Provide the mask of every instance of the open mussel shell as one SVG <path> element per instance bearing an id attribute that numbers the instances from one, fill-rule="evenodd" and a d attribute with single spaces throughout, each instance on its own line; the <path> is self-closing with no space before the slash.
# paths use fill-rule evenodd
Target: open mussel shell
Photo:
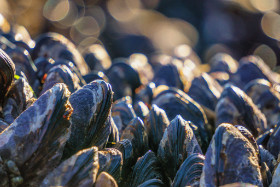
<path id="1" fill-rule="evenodd" d="M 4 119 L 7 123 L 11 124 L 18 116 L 36 100 L 35 97 L 34 93 L 31 87 L 25 79 L 20 77 L 20 78 L 14 81 L 7 94 L 7 97 L 3 105 L 3 113 Z"/>
<path id="2" fill-rule="evenodd" d="M 73 110 L 69 101 L 70 93 L 65 84 L 58 84 L 40 97 L 36 102 L 27 109 L 7 128 L 0 134 L 0 155 L 5 160 L 10 159 L 14 161 L 19 168 L 25 180 L 25 185 L 37 185 L 47 173 L 59 164 L 67 140 L 70 134 L 70 123 L 69 119 Z"/>
<path id="3" fill-rule="evenodd" d="M 107 142 L 110 135 L 110 131 L 111 127 L 106 121 L 110 113 L 112 103 L 113 99 L 113 94 L 111 86 L 103 80 L 98 80 L 84 86 L 72 94 L 69 100 L 74 109 L 73 114 L 70 119 L 72 124 L 71 127 L 71 133 L 70 137 L 67 142 L 64 158 L 66 158 L 70 156 L 79 150 L 93 146 L 96 146 L 100 149 L 104 148 Z"/>
<path id="4" fill-rule="evenodd" d="M 106 172 L 112 176 L 117 182 L 120 182 L 121 178 L 122 167 L 123 165 L 123 160 L 122 153 L 118 150 L 114 148 L 105 148 L 104 150 L 100 151 L 98 151 L 99 162 L 100 168 L 98 172 L 99 175 L 102 172 Z"/>
<path id="5" fill-rule="evenodd" d="M 190 89 L 189 87 L 188 95 L 201 105 L 206 107 L 211 110 L 214 111 L 217 103 L 222 91 L 222 87 L 219 84 L 219 83 L 206 73 L 201 73 L 203 74 L 199 77 L 194 78 L 194 81 L 193 79 Z"/>
<path id="6" fill-rule="evenodd" d="M 111 84 L 115 94 L 114 95 L 114 100 L 116 100 L 126 96 L 129 96 L 134 97 L 136 88 L 138 88 L 141 84 L 140 78 L 138 73 L 133 67 L 128 64 L 124 62 L 116 62 L 112 64 L 112 65 L 105 73 L 109 80 L 110 85 Z"/>
<path id="7" fill-rule="evenodd" d="M 93 186 L 96 181 L 97 173 L 99 168 L 98 151 L 97 147 L 90 147 L 92 148 L 85 149 L 80 151 L 66 160 L 64 161 L 56 168 L 45 177 L 40 186 L 42 187 L 55 186 L 67 186 L 71 187 L 80 186 Z"/>
<path id="8" fill-rule="evenodd" d="M 280 94 L 272 84 L 268 81 L 264 79 L 257 79 L 250 82 L 245 86 L 244 90 L 246 93 L 263 113 L 266 116 L 268 127 L 271 128 L 280 120 Z"/>
<path id="9" fill-rule="evenodd" d="M 163 110 L 156 106 L 158 105 L 152 105 L 152 107 L 148 115 L 145 119 L 144 121 L 148 137 L 149 141 L 149 147 L 156 153 L 161 140 L 164 133 L 166 129 L 170 122 L 168 119 L 166 114 L 164 110 Z"/>
<path id="10" fill-rule="evenodd" d="M 114 102 L 112 106 L 112 118 L 113 118 L 115 123 L 118 128 L 120 136 L 121 136 L 124 129 L 125 129 L 132 119 L 136 118 L 136 115 L 134 110 L 132 106 L 132 98 L 127 96 Z"/>
<path id="11" fill-rule="evenodd" d="M 36 39 L 36 44 L 32 52 L 32 59 L 34 60 L 38 58 L 39 57 L 51 58 L 55 60 L 62 59 L 68 60 L 74 63 L 80 71 L 83 76 L 89 72 L 89 68 L 82 56 L 76 48 L 74 44 L 69 40 L 62 35 L 57 33 L 46 33 L 41 35 Z"/>
<path id="12" fill-rule="evenodd" d="M 136 116 L 140 117 L 143 121 L 144 119 L 147 115 L 148 115 L 149 111 L 148 107 L 141 101 L 136 101 L 138 102 L 135 102 L 133 106 Z"/>
<path id="13" fill-rule="evenodd" d="M 200 177 L 202 173 L 202 169 L 204 164 L 205 157 L 203 155 L 199 154 L 192 154 L 186 159 L 180 167 L 180 169 L 178 170 L 173 182 L 172 187 L 190 186 L 194 186 L 198 187 L 199 185 Z"/>
<path id="14" fill-rule="evenodd" d="M 117 183 L 113 177 L 106 172 L 101 172 L 98 176 L 96 180 L 96 183 L 93 185 L 96 187 L 118 187 Z"/>
<path id="15" fill-rule="evenodd" d="M 160 160 L 165 171 L 172 180 L 176 174 L 176 173 L 180 166 L 187 157 L 194 153 L 198 153 L 203 154 L 188 121 L 186 121 L 180 116 L 176 116 L 171 122 L 169 126 L 166 128 L 158 149 L 157 154 Z"/>
<path id="16" fill-rule="evenodd" d="M 0 105 L 1 105 L 3 101 L 7 91 L 11 84 L 14 79 L 15 71 L 15 66 L 13 62 L 9 56 L 1 49 L 0 50 Z"/>
<path id="17" fill-rule="evenodd" d="M 165 182 L 167 186 L 168 181 L 162 170 L 161 165 L 156 156 L 154 152 L 150 151 L 149 151 L 145 153 L 145 155 L 138 159 L 138 160 L 133 169 L 130 184 L 130 186 L 137 186 L 151 179 L 158 179 Z"/>
<path id="18" fill-rule="evenodd" d="M 218 186 L 237 182 L 248 183 L 260 186 L 262 186 L 262 182 L 259 164 L 259 161 L 257 153 L 254 147 L 247 138 L 243 136 L 241 132 L 235 127 L 231 124 L 223 123 L 217 128 L 209 146 L 206 153 L 205 158 L 203 170 L 200 181 L 200 186 Z"/>
<path id="19" fill-rule="evenodd" d="M 138 117 L 136 118 L 134 118 L 124 130 L 121 137 L 121 140 L 127 139 L 131 141 L 133 148 L 133 153 L 135 158 L 137 158 L 143 155 L 148 149 L 148 135 L 147 135 L 143 121 Z"/>
<path id="20" fill-rule="evenodd" d="M 161 86 L 156 89 L 157 94 L 155 94 L 152 104 L 156 104 L 160 108 L 164 110 L 169 120 L 174 119 L 177 115 L 181 115 L 184 120 L 191 121 L 195 125 L 198 130 L 196 135 L 203 152 L 205 152 L 207 148 L 210 141 L 210 134 L 208 122 L 206 115 L 204 111 L 200 105 L 185 93 L 179 89 L 171 88 Z"/>
<path id="21" fill-rule="evenodd" d="M 250 97 L 246 96 L 248 95 L 239 88 L 229 84 L 224 87 L 224 89 L 216 107 L 216 116 L 217 114 L 216 126 L 222 123 L 230 123 L 234 125 L 241 125 L 246 127 L 253 135 L 255 137 L 262 133 L 266 130 L 267 126 L 267 122 L 265 117 L 261 111 L 257 107 L 253 102 Z"/>
<path id="22" fill-rule="evenodd" d="M 280 146 L 279 142 L 280 138 L 280 122 L 278 122 L 278 123 L 270 137 L 267 144 L 267 149 L 271 154 L 275 156 L 275 158 L 277 158 L 280 152 Z"/>
<path id="23" fill-rule="evenodd" d="M 76 74 L 71 71 L 66 65 L 57 65 L 50 69 L 46 75 L 41 93 L 39 94 L 42 94 L 52 87 L 54 85 L 58 83 L 62 83 L 66 84 L 70 92 L 72 93 L 79 89 L 80 87 L 79 83 L 79 79 Z"/>

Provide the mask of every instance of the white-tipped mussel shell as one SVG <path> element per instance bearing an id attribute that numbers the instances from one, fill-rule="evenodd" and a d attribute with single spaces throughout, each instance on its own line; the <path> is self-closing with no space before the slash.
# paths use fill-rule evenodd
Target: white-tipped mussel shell
<path id="1" fill-rule="evenodd" d="M 198 153 L 202 154 L 201 149 L 191 128 L 188 121 L 186 121 L 180 116 L 176 116 L 171 122 L 169 126 L 166 129 L 163 136 L 158 149 L 157 154 L 158 157 L 161 162 L 164 169 L 168 176 L 172 179 L 175 177 L 176 173 L 180 166 L 184 161 L 187 157 L 194 153 Z"/>
<path id="2" fill-rule="evenodd" d="M 96 179 L 99 167 L 98 158 L 98 148 L 96 147 L 90 147 L 92 148 L 85 149 L 80 151 L 66 160 L 64 161 L 56 168 L 45 177 L 40 186 L 42 187 L 57 186 L 67 186 L 71 187 L 82 186 L 93 186 L 96 181 Z"/>
<path id="3" fill-rule="evenodd" d="M 70 123 L 69 119 L 73 110 L 69 101 L 70 93 L 65 84 L 58 84 L 44 94 L 26 110 L 7 128 L 0 134 L 0 155 L 5 160 L 9 159 L 14 161 L 25 179 L 25 185 L 37 185 L 47 173 L 59 164 L 67 140 L 70 134 Z"/>
<path id="4" fill-rule="evenodd" d="M 231 124 L 223 123 L 217 128 L 209 146 L 206 153 L 205 158 L 203 170 L 200 181 L 200 186 L 217 186 L 239 182 L 248 183 L 259 186 L 263 186 L 261 174 L 259 164 L 259 159 L 255 148 L 247 138 L 235 127 Z"/>

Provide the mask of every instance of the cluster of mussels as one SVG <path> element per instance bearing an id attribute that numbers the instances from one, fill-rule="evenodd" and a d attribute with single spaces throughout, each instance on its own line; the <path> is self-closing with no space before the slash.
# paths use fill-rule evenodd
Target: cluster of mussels
<path id="1" fill-rule="evenodd" d="M 214 56 L 209 62 L 208 69 L 201 62 L 190 46 L 182 45 L 175 48 L 173 56 L 157 54 L 148 59 L 143 54 L 134 54 L 129 57 L 111 60 L 105 49 L 100 45 L 94 44 L 81 53 L 70 41 L 60 34 L 52 33 L 43 34 L 33 41 L 27 33 L 23 33 L 15 27 L 8 33 L 1 32 L 0 38 L 0 101 L 0 186 L 142 186 L 218 186 L 230 184 L 239 185 L 243 183 L 254 186 L 280 186 L 280 168 L 278 156 L 280 151 L 280 75 L 273 71 L 257 56 L 244 57 L 238 62 L 228 55 L 220 53 Z M 19 33 L 23 38 L 18 38 Z"/>

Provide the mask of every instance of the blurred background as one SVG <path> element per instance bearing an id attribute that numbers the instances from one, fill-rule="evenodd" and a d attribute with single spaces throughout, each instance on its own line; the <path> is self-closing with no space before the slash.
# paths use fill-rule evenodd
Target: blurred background
<path id="1" fill-rule="evenodd" d="M 68 38 L 82 51 L 94 43 L 102 44 L 108 52 L 111 58 L 122 57 L 126 57 L 136 52 L 145 54 L 148 58 L 153 54 L 172 54 L 174 48 L 181 44 L 187 44 L 195 51 L 204 63 L 214 54 L 218 52 L 227 52 L 238 60 L 243 56 L 250 54 L 255 54 L 260 56 L 272 68 L 280 64 L 279 42 L 280 38 L 280 15 L 279 9 L 280 5 L 278 0 L 158 0 L 0 0 L 0 12 L 10 23 L 24 26 L 34 39 L 41 33 L 46 32 L 57 32 L 64 35 Z M 5 20 L 0 15 L 0 23 L 4 29 L 10 29 L 3 27 Z"/>

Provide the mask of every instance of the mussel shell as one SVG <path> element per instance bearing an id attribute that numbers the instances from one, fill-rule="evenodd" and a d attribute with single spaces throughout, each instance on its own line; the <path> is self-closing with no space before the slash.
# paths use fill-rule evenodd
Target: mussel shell
<path id="1" fill-rule="evenodd" d="M 95 80 L 99 80 L 97 79 L 103 80 L 107 82 L 109 82 L 108 78 L 107 77 L 103 72 L 99 71 L 93 71 L 83 76 L 83 78 L 87 84 Z"/>
<path id="2" fill-rule="evenodd" d="M 262 181 L 260 172 L 258 155 L 253 146 L 247 138 L 243 136 L 237 128 L 230 124 L 223 123 L 217 128 L 205 155 L 205 160 L 203 170 L 200 181 L 200 186 L 217 186 L 239 182 L 248 183 L 260 186 L 262 186 Z"/>
<path id="3" fill-rule="evenodd" d="M 148 107 L 141 101 L 138 101 L 134 103 L 133 106 L 136 116 L 140 117 L 143 121 L 144 119 L 147 115 L 148 115 L 149 111 Z"/>
<path id="4" fill-rule="evenodd" d="M 121 137 L 121 140 L 127 139 L 131 141 L 133 148 L 133 153 L 135 158 L 137 158 L 143 155 L 148 149 L 148 135 L 147 135 L 143 121 L 138 117 L 136 118 L 134 118 L 124 130 Z"/>
<path id="5" fill-rule="evenodd" d="M 105 48 L 99 44 L 94 44 L 90 46 L 89 47 L 83 54 L 85 61 L 91 70 L 92 71 L 103 71 L 107 69 L 111 66 L 112 63 L 110 57 L 107 52 Z"/>
<path id="6" fill-rule="evenodd" d="M 112 106 L 112 116 L 118 128 L 120 136 L 122 135 L 122 131 L 125 129 L 132 119 L 136 118 L 136 115 L 134 110 L 132 106 L 132 98 L 127 96 L 114 102 Z"/>
<path id="7" fill-rule="evenodd" d="M 11 87 L 10 88 L 7 94 L 7 97 L 3 105 L 3 111 L 4 119 L 7 123 L 11 124 L 18 116 L 36 100 L 35 97 L 34 93 L 31 87 L 28 83 L 24 78 L 20 78 L 16 80 L 15 80 Z"/>
<path id="8" fill-rule="evenodd" d="M 239 125 L 235 125 L 235 126 L 241 133 L 244 137 L 246 137 L 255 149 L 255 150 L 257 153 L 258 155 L 259 153 L 259 147 L 255 139 L 249 130 L 247 129 L 243 126 Z"/>
<path id="9" fill-rule="evenodd" d="M 131 141 L 127 139 L 125 139 L 116 143 L 113 148 L 117 149 L 118 150 L 122 153 L 123 162 L 122 173 L 122 178 L 124 179 L 128 176 L 132 169 L 133 164 L 135 159 L 133 153 L 133 147 Z"/>
<path id="10" fill-rule="evenodd" d="M 99 168 L 98 157 L 98 151 L 97 147 L 91 147 L 91 148 L 80 151 L 63 162 L 56 168 L 45 177 L 40 186 L 42 187 L 53 186 L 67 186 L 71 187 L 80 186 L 93 186 L 96 180 L 97 174 Z"/>
<path id="11" fill-rule="evenodd" d="M 275 158 L 277 158 L 280 152 L 280 146 L 279 142 L 280 138 L 280 123 L 278 123 L 276 127 L 270 137 L 267 144 L 267 149 L 271 154 L 275 156 Z"/>
<path id="12" fill-rule="evenodd" d="M 0 105 L 1 105 L 3 101 L 7 91 L 11 84 L 14 79 L 15 71 L 15 66 L 13 62 L 9 56 L 1 49 L 0 50 Z"/>
<path id="13" fill-rule="evenodd" d="M 222 88 L 217 81 L 216 81 L 210 76 L 206 73 L 201 73 L 203 74 L 199 77 L 194 78 L 194 81 L 193 79 L 190 89 L 189 87 L 188 95 L 201 105 L 202 105 L 214 111 L 217 103 L 222 91 Z"/>
<path id="14" fill-rule="evenodd" d="M 279 178 L 280 172 L 280 165 L 278 162 L 278 164 L 275 168 L 274 173 L 273 171 L 272 181 L 270 185 L 270 187 L 276 187 L 280 186 L 280 176 Z"/>
<path id="15" fill-rule="evenodd" d="M 241 125 L 246 127 L 253 135 L 255 137 L 265 131 L 267 127 L 267 122 L 265 117 L 262 113 L 253 102 L 250 97 L 246 96 L 248 95 L 239 88 L 229 84 L 225 86 L 225 87 L 220 98 L 216 107 L 216 113 L 217 117 L 216 126 L 222 123 L 230 123 L 234 125 Z"/>
<path id="16" fill-rule="evenodd" d="M 79 83 L 79 79 L 76 74 L 71 71 L 66 65 L 57 65 L 50 69 L 46 75 L 48 76 L 45 78 L 42 90 L 40 94 L 42 94 L 52 87 L 54 85 L 58 83 L 62 83 L 66 84 L 70 92 L 72 93 L 79 89 L 80 87 Z"/>
<path id="17" fill-rule="evenodd" d="M 199 185 L 200 177 L 202 173 L 202 169 L 204 164 L 205 157 L 203 155 L 199 154 L 192 154 L 186 159 L 180 167 L 180 169 L 178 170 L 173 182 L 172 187 L 190 186 L 194 186 L 198 187 Z"/>
<path id="18" fill-rule="evenodd" d="M 158 89 L 154 92 L 160 92 L 156 94 L 155 93 L 154 98 L 152 104 L 156 104 L 157 106 L 165 111 L 168 118 L 170 120 L 174 119 L 177 115 L 181 115 L 184 120 L 190 121 L 194 123 L 194 124 L 198 129 L 198 133 L 199 133 L 197 138 L 201 140 L 200 142 L 199 142 L 203 151 L 204 152 L 205 152 L 207 148 L 210 141 L 210 133 L 208 130 L 208 121 L 205 113 L 201 106 L 195 101 L 190 97 L 182 91 L 174 88 L 162 87 L 163 86 L 156 88 Z"/>
<path id="19" fill-rule="evenodd" d="M 113 177 L 106 172 L 101 172 L 98 176 L 96 180 L 96 182 L 94 186 L 97 187 L 118 187 L 117 183 Z"/>
<path id="20" fill-rule="evenodd" d="M 198 153 L 203 154 L 200 147 L 190 126 L 189 127 L 189 122 L 184 120 L 181 116 L 176 116 L 171 122 L 169 126 L 166 128 L 158 149 L 157 154 L 158 157 L 161 162 L 164 169 L 168 176 L 173 179 L 176 173 L 180 166 L 187 157 L 194 153 Z"/>
<path id="21" fill-rule="evenodd" d="M 134 97 L 136 88 L 138 88 L 141 84 L 140 78 L 138 72 L 125 62 L 116 62 L 112 64 L 112 65 L 105 73 L 109 80 L 110 84 L 111 84 L 115 94 L 114 95 L 114 100 L 116 100 L 126 96 L 129 96 Z"/>
<path id="22" fill-rule="evenodd" d="M 108 140 L 110 133 L 111 126 L 109 123 L 105 123 L 109 116 L 113 99 L 113 94 L 111 86 L 106 82 L 101 80 L 97 80 L 90 83 L 82 87 L 82 89 L 78 90 L 72 94 L 69 100 L 74 110 L 73 114 L 70 119 L 72 124 L 71 129 L 71 134 L 66 146 L 65 151 L 64 157 L 66 158 L 70 156 L 79 150 L 93 146 L 96 146 L 100 149 L 104 148 Z"/>
<path id="23" fill-rule="evenodd" d="M 113 145 L 114 144 L 117 142 L 119 142 L 120 137 L 119 136 L 119 132 L 117 127 L 115 123 L 114 122 L 113 118 L 111 116 L 110 114 L 109 116 L 105 123 L 105 126 L 110 126 L 110 133 L 106 147 L 111 145 L 107 145 L 109 144 Z"/>
<path id="24" fill-rule="evenodd" d="M 21 48 L 13 48 L 15 49 L 10 49 L 6 50 L 6 52 L 13 61 L 15 65 L 16 73 L 17 74 L 19 75 L 21 71 L 25 74 L 31 86 L 33 86 L 34 85 L 37 80 L 38 82 L 36 75 L 37 69 L 32 60 L 30 56 L 28 51 Z"/>
<path id="25" fill-rule="evenodd" d="M 257 79 L 250 82 L 245 86 L 244 90 L 246 93 L 263 113 L 266 116 L 268 125 L 269 128 L 273 128 L 273 127 L 280 119 L 280 93 L 274 88 L 270 82 L 264 79 Z"/>
<path id="26" fill-rule="evenodd" d="M 122 153 L 118 150 L 114 148 L 105 148 L 104 150 L 100 151 L 98 151 L 99 162 L 100 168 L 98 172 L 99 175 L 102 172 L 106 172 L 112 176 L 117 182 L 120 182 L 121 178 L 121 173 L 123 164 L 123 160 Z"/>
<path id="27" fill-rule="evenodd" d="M 62 35 L 57 33 L 44 33 L 39 36 L 36 40 L 36 44 L 32 52 L 32 59 L 34 60 L 38 58 L 39 57 L 51 58 L 55 60 L 62 59 L 68 60 L 74 63 L 83 75 L 87 74 L 89 71 L 89 69 L 87 65 L 82 56 L 76 48 L 74 44 L 69 40 Z"/>
<path id="28" fill-rule="evenodd" d="M 6 160 L 9 159 L 13 160 L 19 168 L 25 179 L 25 184 L 34 185 L 38 184 L 47 173 L 58 165 L 62 156 L 63 150 L 70 133 L 70 123 L 69 119 L 73 110 L 69 101 L 70 93 L 64 84 L 58 84 L 43 95 L 32 105 L 26 110 L 7 128 L 0 134 L 0 154 L 2 158 Z"/>
<path id="29" fill-rule="evenodd" d="M 271 130 L 268 130 L 263 133 L 256 138 L 257 143 L 258 145 L 262 145 L 263 147 L 267 149 L 267 144 L 269 140 L 270 137 L 274 131 L 274 129 L 269 129 Z"/>
<path id="30" fill-rule="evenodd" d="M 168 119 L 166 114 L 164 110 L 163 110 L 156 106 L 158 105 L 152 105 L 152 107 L 148 115 L 145 119 L 144 122 L 146 129 L 149 141 L 149 147 L 156 153 L 161 140 L 164 133 L 166 129 L 170 122 Z"/>
<path id="31" fill-rule="evenodd" d="M 266 164 L 270 171 L 272 173 L 276 164 L 277 164 L 277 160 L 276 162 L 274 155 L 272 155 L 269 151 L 265 149 L 260 145 L 259 147 L 260 163 L 266 163 Z"/>
<path id="32" fill-rule="evenodd" d="M 238 68 L 238 64 L 236 60 L 234 59 L 229 55 L 225 53 L 219 53 L 217 54 L 211 58 L 209 63 L 211 67 L 210 72 L 225 72 L 231 74 L 236 73 L 236 72 Z"/>
<path id="33" fill-rule="evenodd" d="M 267 187 L 271 184 L 272 180 L 272 176 L 271 172 L 268 167 L 266 163 L 264 162 L 262 162 L 261 165 L 261 170 L 263 185 L 265 187 Z"/>
<path id="34" fill-rule="evenodd" d="M 143 183 L 148 180 L 153 179 L 160 179 L 161 181 L 165 181 L 167 180 L 162 171 L 161 165 L 156 156 L 152 151 L 148 151 L 145 155 L 138 159 L 138 160 L 133 169 L 130 184 L 130 186 L 137 186 Z"/>
<path id="35" fill-rule="evenodd" d="M 160 85 L 165 85 L 171 87 L 177 88 L 183 90 L 184 90 L 184 82 L 181 77 L 179 68 L 174 64 L 168 64 L 159 68 L 155 74 L 154 78 L 153 78 L 152 82 L 154 82 L 157 87 Z M 181 63 L 183 64 L 182 61 Z"/>
<path id="36" fill-rule="evenodd" d="M 275 83 L 279 82 L 279 75 L 271 71 L 271 70 L 260 57 L 251 55 L 253 56 L 250 56 L 244 57 L 240 60 L 239 65 L 239 67 L 232 80 L 238 87 L 242 88 L 251 81 L 257 79 L 264 79 L 268 80 L 273 83 Z"/>
<path id="37" fill-rule="evenodd" d="M 138 89 L 137 90 L 135 98 L 136 101 L 141 101 L 145 103 L 148 107 L 150 107 L 153 97 L 153 96 L 155 89 L 155 84 L 152 82 L 149 83 L 149 84 L 143 87 L 141 87 Z"/>

